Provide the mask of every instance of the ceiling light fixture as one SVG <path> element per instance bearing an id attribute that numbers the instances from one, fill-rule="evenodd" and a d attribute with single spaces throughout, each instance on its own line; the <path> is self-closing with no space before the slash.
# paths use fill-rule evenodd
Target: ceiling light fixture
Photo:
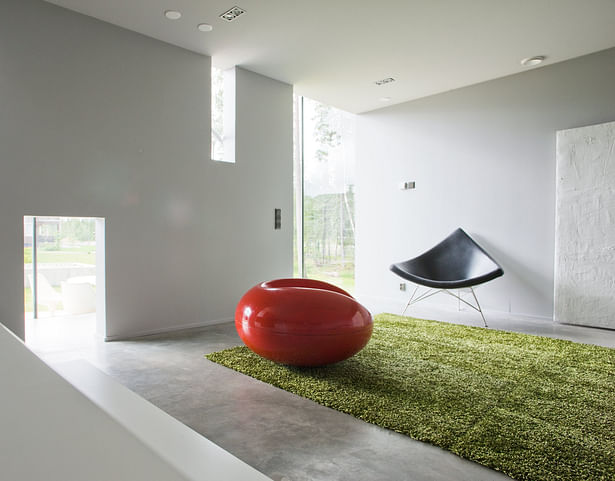
<path id="1" fill-rule="evenodd" d="M 374 82 L 375 84 L 379 86 L 387 84 L 395 81 L 395 79 L 391 77 L 388 77 Z"/>
<path id="2" fill-rule="evenodd" d="M 381 97 L 380 100 L 382 102 L 387 102 L 391 101 L 391 97 Z"/>
<path id="3" fill-rule="evenodd" d="M 180 19 L 182 15 L 181 12 L 174 10 L 167 10 L 164 12 L 164 16 L 168 19 L 171 20 L 175 20 Z"/>
<path id="4" fill-rule="evenodd" d="M 202 23 L 197 26 L 197 27 L 199 31 L 204 32 L 209 32 L 213 30 L 213 28 L 211 25 L 204 23 Z"/>
<path id="5" fill-rule="evenodd" d="M 538 65 L 543 62 L 546 58 L 546 57 L 541 55 L 539 56 L 535 56 L 527 58 L 526 58 L 520 61 L 521 65 L 529 67 Z"/>
<path id="6" fill-rule="evenodd" d="M 219 17 L 229 22 L 230 22 L 234 20 L 238 17 L 246 12 L 245 10 L 237 6 L 235 6 L 220 15 Z"/>

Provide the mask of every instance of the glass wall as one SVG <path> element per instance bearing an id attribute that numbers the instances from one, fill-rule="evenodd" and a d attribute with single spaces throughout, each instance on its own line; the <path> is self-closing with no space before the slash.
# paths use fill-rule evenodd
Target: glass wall
<path id="1" fill-rule="evenodd" d="M 211 159 L 221 161 L 225 160 L 224 143 L 224 75 L 222 70 L 212 67 L 211 70 L 211 153 Z"/>
<path id="2" fill-rule="evenodd" d="M 350 291 L 354 290 L 354 253 L 355 241 L 354 196 L 355 159 L 354 150 L 355 120 L 353 115 L 306 98 L 297 98 L 295 104 L 295 155 L 300 157 L 301 162 L 295 161 L 295 203 L 303 203 L 296 211 L 303 214 L 297 217 L 295 250 L 296 272 L 306 277 L 326 281 Z M 301 187 L 301 195 L 296 193 Z"/>
<path id="3" fill-rule="evenodd" d="M 96 306 L 95 298 L 96 274 L 96 220 L 92 218 L 54 217 L 37 217 L 25 216 L 24 221 L 24 310 L 27 317 L 52 317 L 95 312 Z"/>

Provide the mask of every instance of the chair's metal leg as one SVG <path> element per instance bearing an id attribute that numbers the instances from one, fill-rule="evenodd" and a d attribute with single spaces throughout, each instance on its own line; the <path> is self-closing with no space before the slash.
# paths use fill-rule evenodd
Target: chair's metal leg
<path id="1" fill-rule="evenodd" d="M 483 321 L 485 327 L 488 328 L 487 322 L 473 287 L 469 287 L 476 304 L 476 307 L 469 302 L 461 297 L 459 289 L 456 294 L 450 290 L 444 289 L 428 289 L 422 294 L 417 295 L 420 285 L 417 284 L 410 298 L 402 311 L 401 315 L 403 316 L 410 305 L 432 296 L 440 292 L 443 292 L 457 298 L 460 303 L 462 302 L 473 309 L 479 312 Z"/>
<path id="2" fill-rule="evenodd" d="M 404 308 L 401 314 L 403 316 L 414 298 L 415 295 L 419 287 L 417 284 L 410 298 Z"/>
<path id="3" fill-rule="evenodd" d="M 474 290 L 473 287 L 470 287 L 471 292 L 474 298 L 478 308 L 477 309 L 481 316 L 483 320 L 484 324 L 485 327 L 488 328 L 488 326 L 485 318 L 478 300 Z"/>

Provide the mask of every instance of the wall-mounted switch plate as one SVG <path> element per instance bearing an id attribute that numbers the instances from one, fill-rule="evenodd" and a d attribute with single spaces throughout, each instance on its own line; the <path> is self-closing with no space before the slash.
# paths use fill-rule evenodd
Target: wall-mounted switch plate
<path id="1" fill-rule="evenodd" d="M 399 286 L 399 290 L 402 291 L 406 291 L 406 283 L 400 283 Z"/>
<path id="2" fill-rule="evenodd" d="M 277 230 L 281 229 L 281 209 L 277 208 L 275 208 L 274 211 L 274 229 Z"/>
<path id="3" fill-rule="evenodd" d="M 407 182 L 402 182 L 400 185 L 400 189 L 403 190 L 415 189 L 415 181 L 405 181 Z"/>

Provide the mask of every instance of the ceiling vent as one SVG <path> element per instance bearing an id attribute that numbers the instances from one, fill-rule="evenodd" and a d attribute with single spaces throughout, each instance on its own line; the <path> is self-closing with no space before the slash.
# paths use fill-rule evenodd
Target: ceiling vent
<path id="1" fill-rule="evenodd" d="M 235 6 L 223 13 L 222 13 L 219 17 L 229 22 L 233 21 L 241 15 L 245 13 L 245 10 L 237 6 Z"/>
<path id="2" fill-rule="evenodd" d="M 374 82 L 375 84 L 379 86 L 387 84 L 395 81 L 395 79 L 390 77 L 389 78 L 385 78 Z"/>

